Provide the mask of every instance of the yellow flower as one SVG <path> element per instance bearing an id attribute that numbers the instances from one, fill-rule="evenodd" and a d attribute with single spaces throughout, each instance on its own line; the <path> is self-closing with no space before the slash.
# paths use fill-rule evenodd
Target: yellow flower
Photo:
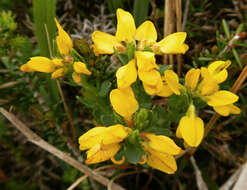
<path id="1" fill-rule="evenodd" d="M 117 81 L 118 88 L 125 88 L 131 86 L 131 84 L 135 82 L 137 78 L 137 73 L 135 60 L 134 59 L 130 61 L 129 62 L 129 63 L 119 68 L 116 73 Z"/>
<path id="2" fill-rule="evenodd" d="M 62 76 L 66 73 L 66 69 L 62 68 L 60 68 L 58 69 L 52 73 L 51 78 L 54 79 Z"/>
<path id="3" fill-rule="evenodd" d="M 216 61 L 212 63 L 208 66 L 208 71 L 212 78 L 213 77 L 214 79 L 218 84 L 223 82 L 227 79 L 228 75 L 228 73 L 226 69 L 226 68 L 230 66 L 231 62 L 230 60 L 226 61 Z"/>
<path id="4" fill-rule="evenodd" d="M 198 117 L 197 117 L 195 112 L 195 108 L 193 104 L 191 104 L 188 109 L 186 116 L 182 117 L 179 123 L 179 125 L 176 131 L 176 136 L 179 138 L 183 138 L 186 144 L 187 144 L 192 147 L 197 147 L 201 142 L 203 138 L 204 134 L 204 124 L 202 120 Z"/>
<path id="5" fill-rule="evenodd" d="M 186 88 L 191 89 L 189 90 L 194 90 L 197 86 L 199 80 L 200 74 L 200 69 L 191 69 L 186 73 L 185 80 L 185 84 Z"/>
<path id="6" fill-rule="evenodd" d="M 102 162 L 111 159 L 115 160 L 114 157 L 121 147 L 119 143 L 121 143 L 128 135 L 128 134 L 131 130 L 130 128 L 126 127 L 122 126 L 124 125 L 117 124 L 109 127 L 97 127 L 93 128 L 84 134 L 79 138 L 80 150 L 85 150 L 89 149 L 87 152 L 87 157 L 86 164 L 92 164 Z"/>
<path id="7" fill-rule="evenodd" d="M 135 54 L 137 64 L 139 72 L 140 71 L 149 71 L 153 69 L 155 69 L 159 70 L 159 66 L 154 62 L 156 62 L 155 59 L 155 54 L 151 52 L 143 51 L 136 51 Z"/>
<path id="8" fill-rule="evenodd" d="M 138 107 L 138 103 L 136 99 L 133 91 L 130 86 L 122 89 L 115 89 L 110 92 L 110 101 L 114 110 L 126 120 L 126 121 L 131 122 L 132 120 L 132 115 L 137 111 Z"/>
<path id="9" fill-rule="evenodd" d="M 117 41 L 121 42 L 122 41 L 127 42 L 131 42 L 135 39 L 134 38 L 136 32 L 136 28 L 133 16 L 128 12 L 123 10 L 124 9 L 117 9 L 117 26 L 116 37 Z"/>
<path id="10" fill-rule="evenodd" d="M 166 70 L 164 73 L 163 79 L 165 83 L 164 85 L 166 86 L 165 88 L 169 87 L 169 88 L 174 94 L 179 95 L 181 94 L 180 90 L 183 88 L 181 84 L 179 83 L 179 79 L 176 73 L 172 70 Z"/>
<path id="11" fill-rule="evenodd" d="M 162 40 L 159 42 L 153 45 L 152 50 L 158 54 L 162 53 L 163 54 L 177 54 L 181 53 L 184 54 L 189 48 L 190 47 L 186 44 L 184 44 L 184 42 L 186 38 L 187 34 L 184 32 L 176 32 L 178 33 L 174 33 L 167 36 Z"/>
<path id="12" fill-rule="evenodd" d="M 37 56 L 38 57 L 34 57 L 30 58 L 30 61 L 29 61 L 25 64 L 20 69 L 25 72 L 35 71 L 47 73 L 50 73 L 55 71 L 55 65 L 51 59 L 45 57 Z"/>
<path id="13" fill-rule="evenodd" d="M 219 91 L 218 91 L 209 96 L 207 96 L 205 97 L 208 105 L 211 106 L 223 106 L 234 103 L 234 102 L 238 101 L 238 96 L 233 93 L 230 92 L 225 90 L 221 90 Z"/>
<path id="14" fill-rule="evenodd" d="M 116 35 L 114 36 L 98 31 L 95 31 L 92 36 L 92 40 L 94 44 L 93 48 L 96 54 L 110 54 L 114 53 L 114 48 L 118 50 L 118 47 L 123 47 L 122 42 L 128 43 L 138 41 L 138 45 L 137 46 L 139 50 L 143 50 L 146 47 L 150 47 L 155 53 L 159 54 L 163 53 L 166 54 L 170 54 L 185 53 L 188 49 L 188 45 L 184 44 L 186 36 L 186 32 L 179 32 L 169 35 L 159 42 L 156 42 L 157 38 L 157 33 L 155 27 L 151 21 L 146 21 L 142 24 L 136 29 L 136 28 L 133 16 L 128 12 L 121 9 L 117 9 L 117 28 Z"/>
<path id="15" fill-rule="evenodd" d="M 86 64 L 81 62 L 74 62 L 73 67 L 75 72 L 79 74 L 82 74 L 91 75 L 91 71 L 88 70 Z"/>
<path id="16" fill-rule="evenodd" d="M 214 106 L 213 109 L 219 114 L 223 116 L 227 116 L 231 114 L 240 114 L 241 110 L 236 106 L 232 104 L 227 104 L 229 105 L 219 106 Z"/>
<path id="17" fill-rule="evenodd" d="M 147 164 L 153 168 L 157 169 L 168 174 L 174 174 L 177 169 L 177 167 L 175 159 L 173 155 L 165 153 L 163 153 L 159 151 L 153 149 L 146 143 L 142 143 L 143 148 L 147 155 Z"/>
<path id="18" fill-rule="evenodd" d="M 56 37 L 56 41 L 59 51 L 63 56 L 68 55 L 73 47 L 73 43 L 70 37 L 69 36 L 64 30 L 58 22 L 56 18 L 55 17 L 55 21 L 58 31 L 58 36 Z"/>
<path id="19" fill-rule="evenodd" d="M 173 140 L 168 137 L 161 135 L 157 135 L 150 133 L 142 133 L 142 137 L 144 137 L 148 142 L 148 144 L 153 150 L 172 155 L 179 155 L 177 154 L 181 153 L 181 148 L 177 146 Z"/>

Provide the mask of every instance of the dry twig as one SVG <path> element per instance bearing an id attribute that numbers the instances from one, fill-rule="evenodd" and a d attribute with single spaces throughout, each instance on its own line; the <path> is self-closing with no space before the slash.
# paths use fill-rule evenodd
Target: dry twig
<path id="1" fill-rule="evenodd" d="M 11 113 L 7 112 L 4 108 L 0 108 L 0 113 L 1 113 L 25 136 L 28 140 L 29 141 L 49 152 L 60 159 L 82 172 L 86 175 L 92 178 L 102 184 L 106 186 L 109 184 L 110 180 L 102 176 L 93 170 L 82 164 L 67 154 L 59 150 L 41 138 L 35 133 L 31 130 L 23 123 Z M 119 190 L 125 190 L 122 187 L 114 183 L 112 183 L 112 189 Z"/>

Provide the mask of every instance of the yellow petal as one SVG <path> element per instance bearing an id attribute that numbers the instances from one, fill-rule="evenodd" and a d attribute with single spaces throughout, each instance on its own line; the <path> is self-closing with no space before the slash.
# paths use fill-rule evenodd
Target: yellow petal
<path id="1" fill-rule="evenodd" d="M 173 93 L 173 92 L 167 84 L 163 84 L 161 89 L 159 89 L 161 90 L 157 92 L 157 95 L 163 97 L 168 97 L 172 95 Z"/>
<path id="2" fill-rule="evenodd" d="M 54 79 L 62 76 L 66 73 L 66 69 L 62 68 L 58 68 L 60 69 L 55 70 L 52 74 L 51 78 Z"/>
<path id="3" fill-rule="evenodd" d="M 220 90 L 209 96 L 207 96 L 207 104 L 210 106 L 223 106 L 229 104 L 231 104 L 237 101 L 238 100 L 238 96 L 231 92 L 224 90 Z"/>
<path id="4" fill-rule="evenodd" d="M 135 37 L 136 40 L 141 41 L 145 41 L 149 43 L 156 42 L 157 38 L 157 34 L 154 24 L 150 21 L 146 21 L 140 25 L 137 29 Z"/>
<path id="5" fill-rule="evenodd" d="M 119 44 L 116 39 L 116 37 L 106 33 L 99 31 L 94 31 L 92 35 L 92 40 L 94 44 L 93 46 L 94 52 L 95 50 L 97 54 L 113 54 L 114 52 L 114 48 L 116 48 Z"/>
<path id="6" fill-rule="evenodd" d="M 131 121 L 132 119 L 132 115 L 137 111 L 138 107 L 138 102 L 136 101 L 134 93 L 130 87 L 126 87 L 128 88 L 120 89 L 115 89 L 111 91 L 110 96 L 110 101 L 112 105 L 114 110 L 120 115 L 126 119 L 127 121 Z"/>
<path id="7" fill-rule="evenodd" d="M 172 155 L 176 155 L 180 153 L 181 152 L 181 148 L 177 146 L 173 140 L 168 137 L 160 135 L 156 135 L 149 133 L 145 133 L 145 137 L 149 140 L 149 145 L 153 150 Z"/>
<path id="8" fill-rule="evenodd" d="M 20 70 L 20 71 L 25 72 L 31 72 L 36 71 L 32 69 L 28 66 L 27 62 L 26 64 L 21 65 Z"/>
<path id="9" fill-rule="evenodd" d="M 82 74 L 91 75 L 91 71 L 88 70 L 86 64 L 81 62 L 74 62 L 73 67 L 76 73 Z"/>
<path id="10" fill-rule="evenodd" d="M 179 123 L 179 125 L 176 133 L 177 137 L 182 138 L 183 138 L 186 143 L 190 146 L 193 147 L 197 147 L 201 142 L 203 138 L 204 134 L 204 124 L 202 120 L 198 117 L 194 116 L 185 116 L 183 117 L 182 117 Z"/>
<path id="11" fill-rule="evenodd" d="M 225 81 L 227 79 L 228 73 L 226 69 L 231 63 L 231 61 L 227 60 L 229 61 L 216 61 L 212 63 L 208 66 L 208 70 L 209 72 L 214 78 L 217 82 L 217 83 L 221 83 Z"/>
<path id="12" fill-rule="evenodd" d="M 144 148 L 145 152 L 147 152 L 148 153 L 147 164 L 152 167 L 168 174 L 174 174 L 177 169 L 176 161 L 175 160 L 173 156 L 169 154 L 162 153 L 154 150 L 151 147 L 147 146 L 145 147 Z"/>
<path id="13" fill-rule="evenodd" d="M 119 144 L 104 145 L 102 146 L 99 144 L 97 144 L 88 151 L 87 152 L 87 157 L 86 164 L 93 164 L 103 162 L 110 159 L 110 158 L 114 157 L 119 150 L 121 148 Z"/>
<path id="14" fill-rule="evenodd" d="M 49 73 L 54 72 L 55 68 L 55 66 L 53 62 L 49 59 L 45 57 L 41 57 L 37 56 L 38 57 L 32 57 L 31 60 L 27 62 L 27 67 L 32 70 L 35 71 L 43 72 L 45 73 Z"/>
<path id="15" fill-rule="evenodd" d="M 93 128 L 88 131 L 79 137 L 80 150 L 85 150 L 91 148 L 97 144 L 101 144 L 102 140 L 103 140 L 104 136 L 105 133 L 104 133 L 107 129 L 107 127 L 97 127 Z"/>
<path id="16" fill-rule="evenodd" d="M 159 87 L 158 87 L 154 85 L 154 86 L 146 84 L 147 83 L 143 83 L 143 86 L 146 93 L 150 95 L 157 95 L 158 91 L 159 93 L 160 91 Z"/>
<path id="17" fill-rule="evenodd" d="M 55 65 L 59 67 L 63 67 L 64 66 L 63 59 L 58 58 L 54 58 L 53 60 L 52 58 L 52 61 Z"/>
<path id="18" fill-rule="evenodd" d="M 68 55 L 73 47 L 73 43 L 71 39 L 68 34 L 67 34 L 58 22 L 56 18 L 55 17 L 55 21 L 58 31 L 58 36 L 56 38 L 57 45 L 60 53 L 65 56 L 66 55 Z"/>
<path id="19" fill-rule="evenodd" d="M 159 72 L 155 70 L 146 71 L 142 71 L 138 70 L 138 75 L 140 80 L 144 82 L 142 83 L 146 83 L 145 84 L 153 86 L 159 84 L 159 82 L 162 86 L 162 80 L 161 76 Z"/>
<path id="20" fill-rule="evenodd" d="M 133 16 L 130 13 L 119 8 L 118 10 L 117 8 L 117 28 L 116 35 L 117 41 L 133 42 L 134 38 L 136 32 L 136 28 Z"/>
<path id="21" fill-rule="evenodd" d="M 177 75 L 174 71 L 170 70 L 166 70 L 164 73 L 164 78 L 167 83 L 169 87 L 173 92 L 174 93 L 177 95 L 181 95 L 180 94 L 181 85 L 179 83 L 179 79 Z"/>
<path id="22" fill-rule="evenodd" d="M 169 35 L 159 42 L 154 45 L 157 46 L 158 46 L 160 51 L 165 54 L 176 54 L 180 53 L 184 54 L 188 49 L 189 48 L 188 45 L 184 44 L 184 42 L 186 38 L 187 34 L 184 32 L 178 32 Z"/>
<path id="23" fill-rule="evenodd" d="M 119 68 L 116 73 L 117 81 L 118 88 L 125 88 L 130 86 L 136 81 L 137 77 L 137 73 L 135 61 L 134 59 L 127 64 Z"/>
<path id="24" fill-rule="evenodd" d="M 118 143 L 122 141 L 126 138 L 128 134 L 129 128 L 122 126 L 124 125 L 117 124 L 109 127 L 107 127 L 107 129 L 103 132 L 102 132 L 104 137 L 102 143 L 105 145 Z"/>
<path id="25" fill-rule="evenodd" d="M 185 80 L 185 86 L 191 90 L 194 90 L 196 87 L 198 83 L 200 75 L 200 69 L 191 69 L 186 73 Z"/>
<path id="26" fill-rule="evenodd" d="M 219 106 L 214 106 L 213 109 L 219 114 L 223 116 L 227 116 L 231 114 L 240 114 L 241 110 L 236 106 L 232 104 L 227 104 L 229 105 Z"/>
<path id="27" fill-rule="evenodd" d="M 136 51 L 135 55 L 136 57 L 138 69 L 140 71 L 149 71 L 153 69 L 159 69 L 158 65 L 154 62 L 156 62 L 155 59 L 155 54 L 151 52 L 143 51 Z"/>
<path id="28" fill-rule="evenodd" d="M 81 78 L 80 74 L 78 74 L 75 72 L 73 72 L 72 77 L 74 81 L 78 84 L 82 83 L 81 82 Z"/>

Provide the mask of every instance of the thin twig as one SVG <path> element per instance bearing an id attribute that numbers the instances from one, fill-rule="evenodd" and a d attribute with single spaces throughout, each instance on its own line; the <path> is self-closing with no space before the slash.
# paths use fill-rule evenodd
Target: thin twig
<path id="1" fill-rule="evenodd" d="M 61 151 L 50 144 L 44 140 L 31 130 L 14 115 L 11 113 L 7 112 L 4 108 L 0 108 L 0 113 L 2 113 L 22 134 L 31 142 L 42 148 L 70 165 L 82 172 L 86 175 L 92 178 L 102 184 L 106 186 L 107 186 L 110 181 L 110 180 L 104 177 L 97 172 L 82 164 L 67 154 Z M 113 189 L 118 190 L 125 190 L 122 187 L 114 183 L 112 185 Z"/>
<path id="2" fill-rule="evenodd" d="M 0 89 L 11 87 L 19 83 L 19 81 L 13 81 L 5 83 L 1 85 L 0 84 Z"/>
<path id="3" fill-rule="evenodd" d="M 182 31 L 186 30 L 185 29 L 185 27 L 187 22 L 189 10 L 190 0 L 186 0 L 186 1 L 184 12 L 182 25 L 181 30 Z"/>
<path id="4" fill-rule="evenodd" d="M 82 176 L 75 181 L 69 188 L 66 189 L 68 190 L 72 190 L 77 186 L 84 180 L 89 176 L 85 175 L 83 176 Z"/>
<path id="5" fill-rule="evenodd" d="M 224 48 L 219 54 L 218 57 L 221 58 L 223 54 L 229 50 L 231 48 L 235 41 L 239 40 L 240 38 L 240 37 L 237 33 L 228 43 Z"/>
<path id="6" fill-rule="evenodd" d="M 59 91 L 59 93 L 61 97 L 65 111 L 68 117 L 68 119 L 70 126 L 72 135 L 74 142 L 76 139 L 76 132 L 73 122 L 71 114 L 65 99 L 61 86 L 58 80 L 57 79 L 57 84 Z"/>
<path id="7" fill-rule="evenodd" d="M 175 1 L 176 5 L 176 26 L 177 32 L 180 32 L 181 30 L 182 13 L 182 9 L 181 0 L 177 0 Z M 177 73 L 179 77 L 181 75 L 182 61 L 182 56 L 180 55 L 176 55 L 177 59 Z"/>
<path id="8" fill-rule="evenodd" d="M 242 190 L 247 189 L 247 179 L 246 181 L 247 177 L 247 163 L 246 163 L 242 166 L 242 170 L 238 179 L 237 180 L 236 184 L 234 185 L 233 190 Z"/>
<path id="9" fill-rule="evenodd" d="M 199 169 L 193 156 L 192 157 L 191 155 L 190 160 L 195 171 L 197 186 L 199 190 L 208 190 L 208 188 L 202 177 L 200 169 Z"/>

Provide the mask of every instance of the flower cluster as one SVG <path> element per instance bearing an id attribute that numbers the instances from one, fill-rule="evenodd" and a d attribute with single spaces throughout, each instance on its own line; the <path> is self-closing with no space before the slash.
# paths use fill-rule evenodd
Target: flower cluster
<path id="1" fill-rule="evenodd" d="M 73 50 L 73 43 L 71 39 L 61 26 L 55 18 L 55 22 L 58 30 L 58 35 L 56 38 L 56 43 L 60 54 L 59 57 L 55 57 L 51 59 L 50 59 L 46 57 L 39 56 L 33 57 L 25 64 L 20 67 L 20 70 L 24 72 L 31 72 L 35 71 L 47 73 L 52 73 L 51 78 L 55 79 L 64 75 L 70 70 L 74 71 L 72 75 L 72 77 L 76 83 L 80 83 L 81 79 L 80 74 L 91 75 L 91 71 L 88 70 L 86 64 L 82 62 L 78 61 L 73 61 L 72 55 L 71 57 L 70 54 Z"/>

